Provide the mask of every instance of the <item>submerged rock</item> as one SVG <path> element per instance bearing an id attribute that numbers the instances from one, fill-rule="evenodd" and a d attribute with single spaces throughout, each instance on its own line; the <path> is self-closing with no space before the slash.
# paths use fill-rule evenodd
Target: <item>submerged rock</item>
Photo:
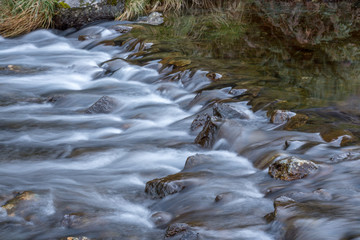
<path id="1" fill-rule="evenodd" d="M 65 214 L 62 220 L 61 221 L 61 226 L 64 227 L 69 228 L 73 228 L 80 227 L 88 223 L 89 220 L 85 218 L 85 214 L 81 212 L 77 212 L 79 213 L 75 213 Z"/>
<path id="2" fill-rule="evenodd" d="M 63 238 L 60 240 L 92 240 L 89 238 L 84 236 L 72 237 L 74 236 L 71 236 Z"/>
<path id="3" fill-rule="evenodd" d="M 171 214 L 167 212 L 157 212 L 153 214 L 152 214 L 150 218 L 155 225 L 160 228 L 163 227 L 164 227 L 171 221 L 173 217 L 172 214 Z"/>
<path id="4" fill-rule="evenodd" d="M 188 170 L 197 166 L 201 165 L 210 161 L 211 161 L 211 157 L 207 155 L 203 154 L 195 154 L 197 155 L 189 156 L 187 159 L 184 168 L 184 170 Z"/>
<path id="5" fill-rule="evenodd" d="M 276 161 L 269 166 L 269 170 L 268 171 L 269 175 L 276 179 L 278 179 L 286 181 L 290 181 L 300 179 L 305 177 L 314 171 L 318 169 L 317 165 L 311 161 L 307 160 L 303 160 L 295 157 L 287 157 Z"/>
<path id="6" fill-rule="evenodd" d="M 17 193 L 15 197 L 7 201 L 2 207 L 2 208 L 6 210 L 8 215 L 11 216 L 15 216 L 15 214 L 22 206 L 28 202 L 33 201 L 36 199 L 37 195 L 31 191 L 23 191 L 25 192 Z"/>
<path id="7" fill-rule="evenodd" d="M 101 113 L 111 113 L 117 105 L 117 103 L 115 99 L 107 96 L 103 96 L 96 102 L 86 110 L 86 113 L 90 114 Z"/>
<path id="8" fill-rule="evenodd" d="M 208 118 L 202 130 L 198 135 L 195 140 L 195 143 L 200 145 L 205 148 L 212 148 L 215 142 L 216 134 L 218 129 L 216 125 L 212 122 L 211 118 Z"/>
<path id="9" fill-rule="evenodd" d="M 217 117 L 219 117 L 223 119 L 249 119 L 249 116 L 244 112 L 240 110 L 229 104 L 223 103 L 215 103 L 213 107 L 213 115 Z"/>
<path id="10" fill-rule="evenodd" d="M 182 223 L 174 223 L 167 228 L 164 239 L 179 240 L 199 240 L 200 238 L 199 233 L 196 233 L 188 224 Z"/>
<path id="11" fill-rule="evenodd" d="M 221 202 L 225 202 L 225 203 L 230 201 L 234 199 L 235 197 L 234 193 L 230 192 L 226 192 L 224 193 L 219 194 L 215 197 L 215 201 L 216 203 Z"/>
<path id="12" fill-rule="evenodd" d="M 270 121 L 270 122 L 275 124 L 279 124 L 287 122 L 293 117 L 297 114 L 286 110 L 276 110 L 271 114 Z"/>

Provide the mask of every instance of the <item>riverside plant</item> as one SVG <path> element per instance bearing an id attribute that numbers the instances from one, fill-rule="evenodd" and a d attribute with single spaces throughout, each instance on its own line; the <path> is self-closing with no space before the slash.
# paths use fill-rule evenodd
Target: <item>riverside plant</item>
<path id="1" fill-rule="evenodd" d="M 12 37 L 32 31 L 39 28 L 47 28 L 51 26 L 53 16 L 54 16 L 58 2 L 57 0 L 0 0 L 0 34 L 4 37 Z"/>
<path id="2" fill-rule="evenodd" d="M 166 13 L 178 13 L 182 10 L 199 9 L 207 9 L 216 10 L 220 8 L 224 8 L 238 11 L 245 5 L 245 1 L 239 0 L 184 0 L 125 0 L 125 11 L 118 19 L 124 20 L 131 19 L 137 16 L 145 14 L 148 12 L 159 11 Z"/>

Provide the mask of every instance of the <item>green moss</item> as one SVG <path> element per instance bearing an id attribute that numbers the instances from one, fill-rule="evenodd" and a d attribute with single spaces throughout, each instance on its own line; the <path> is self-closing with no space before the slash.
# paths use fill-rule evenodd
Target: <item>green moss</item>
<path id="1" fill-rule="evenodd" d="M 59 9 L 60 8 L 70 8 L 70 6 L 66 3 L 62 1 L 60 2 L 58 2 Z"/>
<path id="2" fill-rule="evenodd" d="M 118 2 L 117 0 L 108 0 L 105 2 L 109 5 L 111 5 L 116 6 Z"/>

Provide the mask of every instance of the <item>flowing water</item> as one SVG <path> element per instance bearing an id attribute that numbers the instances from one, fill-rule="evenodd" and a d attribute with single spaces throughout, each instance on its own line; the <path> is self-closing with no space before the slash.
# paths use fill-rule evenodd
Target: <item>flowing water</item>
<path id="1" fill-rule="evenodd" d="M 172 223 L 187 223 L 204 239 L 355 239 L 360 236 L 359 224 L 360 176 L 359 148 L 353 146 L 340 147 L 342 136 L 326 143 L 319 134 L 280 130 L 282 125 L 270 123 L 265 111 L 252 111 L 250 106 L 240 98 L 245 90 L 230 91 L 235 84 L 230 83 L 207 88 L 212 84 L 207 71 L 198 69 L 185 70 L 163 65 L 161 59 L 147 60 L 139 64 L 131 60 L 134 53 L 154 48 L 151 42 L 140 44 L 132 40 L 120 45 L 104 44 L 121 35 L 113 26 L 120 22 L 113 22 L 90 26 L 77 32 L 70 30 L 63 32 L 41 30 L 13 39 L 0 39 L 0 199 L 3 206 L 0 211 L 0 239 L 59 239 L 71 236 L 85 236 L 91 239 L 163 239 L 166 226 Z M 207 150 L 193 142 L 199 130 L 190 130 L 191 123 L 199 113 L 209 113 L 215 101 L 232 102 L 238 111 L 247 115 L 245 119 L 223 122 L 213 147 Z M 268 175 L 266 162 L 276 153 L 284 153 L 315 161 L 320 167 L 316 174 L 291 182 L 276 180 Z M 186 186 L 181 192 L 154 199 L 144 191 L 146 182 L 182 171 L 186 176 Z M 104 96 L 111 100 L 111 112 L 92 112 L 87 109 Z M 295 201 L 286 207 L 277 210 L 275 219 L 269 217 L 274 210 L 274 199 L 281 196 L 291 197 Z M 186 158 L 196 154 L 206 154 L 208 160 L 204 163 L 184 170 Z M 155 216 L 161 216 L 165 223 L 158 225 Z M 77 40 L 80 35 L 92 36 L 82 41 Z"/>

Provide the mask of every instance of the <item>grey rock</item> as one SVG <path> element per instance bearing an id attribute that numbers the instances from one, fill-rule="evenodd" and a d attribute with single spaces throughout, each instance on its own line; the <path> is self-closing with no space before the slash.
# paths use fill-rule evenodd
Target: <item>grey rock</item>
<path id="1" fill-rule="evenodd" d="M 117 104 L 116 100 L 112 98 L 107 96 L 103 96 L 96 102 L 86 110 L 86 113 L 90 114 L 103 113 L 111 113 L 117 105 Z"/>

